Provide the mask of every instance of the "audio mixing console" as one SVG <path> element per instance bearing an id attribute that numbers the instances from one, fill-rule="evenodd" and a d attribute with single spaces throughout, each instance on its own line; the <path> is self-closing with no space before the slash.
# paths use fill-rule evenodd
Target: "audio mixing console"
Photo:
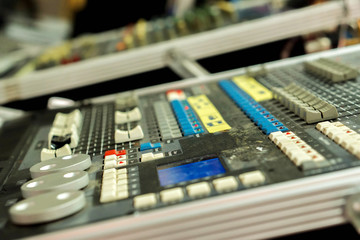
<path id="1" fill-rule="evenodd" d="M 343 214 L 345 199 L 356 192 L 360 174 L 360 81 L 358 76 L 360 48 L 355 47 L 319 55 L 312 55 L 228 72 L 190 81 L 186 80 L 84 101 L 79 108 L 28 113 L 23 119 L 6 123 L 1 133 L 0 186 L 0 235 L 2 239 L 25 237 L 48 238 L 100 238 L 121 237 L 125 239 L 179 239 L 196 238 L 216 239 L 230 238 L 247 239 L 266 238 L 343 223 L 347 221 Z"/>

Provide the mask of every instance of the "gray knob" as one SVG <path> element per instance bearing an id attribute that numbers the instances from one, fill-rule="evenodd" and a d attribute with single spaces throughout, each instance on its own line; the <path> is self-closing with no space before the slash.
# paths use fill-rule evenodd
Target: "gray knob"
<path id="1" fill-rule="evenodd" d="M 30 168 L 31 177 L 36 178 L 44 175 L 53 173 L 57 172 L 66 171 L 85 170 L 91 166 L 91 159 L 89 155 L 83 154 L 74 154 L 76 155 L 71 155 L 50 159 L 36 164 Z"/>
<path id="2" fill-rule="evenodd" d="M 59 219 L 70 215 L 75 213 L 79 211 L 84 207 L 86 203 L 85 198 L 85 194 L 81 191 L 53 191 L 28 198 L 17 203 L 12 206 L 9 210 L 10 218 L 15 224 L 24 225 L 43 223 Z"/>
<path id="3" fill-rule="evenodd" d="M 52 191 L 59 190 L 67 191 L 76 190 L 82 189 L 88 185 L 89 181 L 88 173 L 84 171 L 67 171 L 65 172 L 61 172 L 49 174 L 39 177 L 25 183 L 21 187 L 22 194 L 24 198 L 28 198 L 36 195 Z"/>

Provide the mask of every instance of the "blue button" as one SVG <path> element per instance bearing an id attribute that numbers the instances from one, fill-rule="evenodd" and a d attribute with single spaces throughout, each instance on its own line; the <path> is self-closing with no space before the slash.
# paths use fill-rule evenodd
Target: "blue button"
<path id="1" fill-rule="evenodd" d="M 155 143 L 153 143 L 153 149 L 157 148 L 161 148 L 161 143 L 159 142 Z"/>
<path id="2" fill-rule="evenodd" d="M 142 143 L 140 146 L 140 151 L 144 151 L 150 149 L 152 149 L 152 144 L 149 142 L 145 143 Z"/>
<path id="3" fill-rule="evenodd" d="M 182 133 L 184 133 L 184 136 L 194 135 L 196 133 L 192 130 L 186 129 L 188 130 L 186 130 Z"/>
<path id="4" fill-rule="evenodd" d="M 287 127 L 283 126 L 277 126 L 277 129 L 282 132 L 288 131 L 289 129 Z"/>
<path id="5" fill-rule="evenodd" d="M 265 110 L 259 113 L 262 114 L 265 118 L 265 116 L 271 114 L 267 111 Z"/>
<path id="6" fill-rule="evenodd" d="M 263 126 L 262 131 L 267 135 L 268 135 L 273 132 L 279 131 L 277 128 L 270 124 L 270 125 Z"/>
<path id="7" fill-rule="evenodd" d="M 147 142 L 146 143 L 142 143 L 140 146 L 140 151 L 143 151 L 151 149 L 160 148 L 161 148 L 161 144 L 160 142 L 152 144 L 153 143 Z"/>

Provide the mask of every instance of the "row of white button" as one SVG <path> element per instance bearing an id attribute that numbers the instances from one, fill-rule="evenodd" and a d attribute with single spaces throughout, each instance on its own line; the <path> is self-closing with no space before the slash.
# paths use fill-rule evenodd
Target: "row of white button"
<path id="1" fill-rule="evenodd" d="M 213 180 L 213 185 L 215 190 L 220 193 L 233 191 L 238 188 L 238 182 L 234 176 L 229 176 L 220 178 Z M 192 198 L 197 198 L 209 196 L 211 192 L 211 185 L 207 182 L 200 182 L 186 186 L 186 190 L 188 195 Z M 238 175 L 240 180 L 244 186 L 249 187 L 264 184 L 265 180 L 265 177 L 263 173 L 259 171 L 253 171 Z M 160 198 L 163 203 L 170 203 L 177 202 L 181 201 L 184 197 L 184 193 L 183 188 L 179 187 L 175 187 L 177 188 L 167 189 L 160 192 Z M 145 208 L 149 208 L 155 206 L 157 202 L 156 193 L 149 193 L 142 195 L 134 197 L 134 207 L 138 209 Z"/>
<path id="2" fill-rule="evenodd" d="M 136 107 L 130 111 L 126 112 L 116 111 L 115 114 L 115 124 L 123 124 L 129 122 L 137 121 L 141 120 L 142 116 L 140 111 L 138 107 Z"/>
<path id="3" fill-rule="evenodd" d="M 269 135 L 269 138 L 283 151 L 296 166 L 301 166 L 303 162 L 312 161 L 323 161 L 326 159 L 322 155 L 315 150 L 306 143 L 292 132 L 285 132 L 277 131 L 279 132 L 274 132 Z"/>
<path id="4" fill-rule="evenodd" d="M 121 155 L 117 156 L 115 154 L 111 155 L 105 156 L 104 161 L 104 169 L 108 169 L 113 168 L 126 166 L 127 164 L 127 159 L 126 155 Z"/>
<path id="5" fill-rule="evenodd" d="M 124 169 L 117 169 L 114 168 L 110 169 L 104 170 L 103 175 L 101 193 L 100 198 L 100 202 L 103 203 L 118 200 L 125 199 L 129 197 L 128 186 L 128 178 L 127 169 L 123 168 Z"/>
<path id="6" fill-rule="evenodd" d="M 351 129 L 340 122 L 332 122 L 326 121 L 317 124 L 315 128 L 327 136 L 341 146 L 360 159 L 360 134 Z"/>
<path id="7" fill-rule="evenodd" d="M 118 143 L 122 143 L 131 141 L 136 140 L 142 139 L 144 136 L 143 130 L 142 129 L 140 125 L 137 126 L 131 130 L 127 131 L 128 130 L 119 130 L 118 128 L 115 132 L 115 142 Z"/>

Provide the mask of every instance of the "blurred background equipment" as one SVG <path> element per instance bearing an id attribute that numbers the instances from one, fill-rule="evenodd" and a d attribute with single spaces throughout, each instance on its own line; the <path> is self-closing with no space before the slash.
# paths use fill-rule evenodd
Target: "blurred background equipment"
<path id="1" fill-rule="evenodd" d="M 27 99 L 44 102 L 40 97 L 49 98 L 51 94 L 57 93 L 61 97 L 69 97 L 75 100 L 111 91 L 120 91 L 111 84 L 117 79 L 127 82 L 126 78 L 137 79 L 128 84 L 128 89 L 182 79 L 169 68 L 166 56 L 171 49 L 182 52 L 193 60 L 198 61 L 207 71 L 212 73 L 266 62 L 342 46 L 349 34 L 343 32 L 358 31 L 354 26 L 359 16 L 360 3 L 356 0 L 340 1 L 300 1 L 288 0 L 228 1 L 157 1 L 153 3 L 141 1 L 120 4 L 117 0 L 105 4 L 95 1 L 31 1 L 24 3 L 21 0 L 7 8 L 3 29 L 4 35 L 20 46 L 16 54 L 12 52 L 0 59 L 0 103 L 10 103 L 14 107 L 24 107 L 19 101 Z M 71 90 L 87 87 L 91 88 L 76 94 Z M 153 80 L 142 81 L 142 77 Z M 23 5 L 34 6 L 28 8 Z M 32 104 L 33 108 L 39 104 Z"/>

